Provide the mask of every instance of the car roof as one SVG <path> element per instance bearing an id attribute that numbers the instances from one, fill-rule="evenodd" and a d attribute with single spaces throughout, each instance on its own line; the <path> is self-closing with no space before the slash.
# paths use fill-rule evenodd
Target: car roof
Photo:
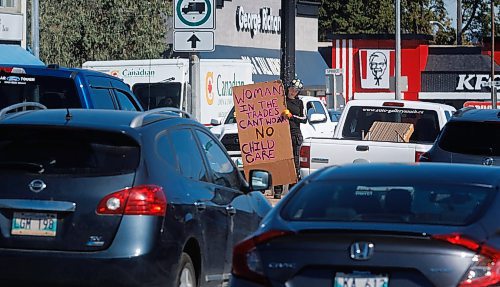
<path id="1" fill-rule="evenodd" d="M 386 184 L 397 183 L 408 183 L 451 184 L 462 184 L 496 186 L 500 177 L 500 170 L 499 168 L 468 164 L 423 163 L 417 164 L 387 163 L 370 163 L 368 164 L 353 164 L 336 167 L 325 168 L 315 177 L 311 180 L 327 181 L 344 180 L 354 182 L 352 183 L 367 181 L 382 181 Z"/>
<path id="2" fill-rule="evenodd" d="M 469 108 L 465 108 L 456 112 L 450 120 L 451 121 L 500 121 L 500 109 L 481 109 Z"/>
<path id="3" fill-rule="evenodd" d="M 76 68 L 62 67 L 55 65 L 44 66 L 22 65 L 12 65 L 4 66 L 0 64 L 0 68 L 20 68 L 24 70 L 26 74 L 31 75 L 43 76 L 66 77 L 71 77 L 75 75 L 75 73 L 79 74 L 96 76 L 114 78 L 120 80 L 120 79 L 104 73 L 92 70 Z"/>
<path id="4" fill-rule="evenodd" d="M 0 122 L 0 127 L 5 125 L 28 126 L 38 125 L 41 126 L 52 126 L 82 128 L 96 129 L 136 134 L 143 128 L 160 121 L 169 120 L 170 125 L 183 124 L 191 124 L 204 126 L 192 119 L 182 118 L 178 115 L 173 113 L 147 113 L 136 111 L 103 110 L 95 109 L 48 109 L 46 110 L 25 111 L 6 115 Z M 140 121 L 140 125 L 135 127 L 132 123 L 134 119 L 145 117 Z M 71 117 L 68 121 L 66 118 L 69 111 Z"/>

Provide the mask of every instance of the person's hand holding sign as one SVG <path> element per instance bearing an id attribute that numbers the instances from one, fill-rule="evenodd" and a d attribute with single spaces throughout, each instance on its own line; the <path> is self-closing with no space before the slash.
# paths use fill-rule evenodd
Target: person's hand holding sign
<path id="1" fill-rule="evenodd" d="M 292 113 L 287 109 L 285 109 L 282 114 L 283 116 L 288 118 L 289 119 L 293 117 Z"/>

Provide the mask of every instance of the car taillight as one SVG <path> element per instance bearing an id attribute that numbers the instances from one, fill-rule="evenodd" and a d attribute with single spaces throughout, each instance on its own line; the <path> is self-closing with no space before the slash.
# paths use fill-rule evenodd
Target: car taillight
<path id="1" fill-rule="evenodd" d="M 120 215 L 142 215 L 163 216 L 165 215 L 167 203 L 165 195 L 161 187 L 154 185 L 143 185 L 124 189 L 105 196 L 99 203 L 96 210 L 97 214 Z"/>
<path id="2" fill-rule="evenodd" d="M 396 107 L 404 107 L 404 103 L 396 102 L 385 102 L 384 101 L 383 106 Z"/>
<path id="3" fill-rule="evenodd" d="M 459 284 L 458 287 L 472 286 L 477 287 L 482 287 L 493 286 L 500 283 L 500 251 L 487 245 L 477 243 L 475 240 L 465 237 L 459 234 L 450 234 L 446 235 L 433 235 L 434 239 L 446 241 L 455 245 L 462 246 L 477 253 L 472 259 L 472 263 Z"/>
<path id="4" fill-rule="evenodd" d="M 303 168 L 310 168 L 310 146 L 301 146 L 299 156 L 300 154 L 300 167 Z"/>
<path id="5" fill-rule="evenodd" d="M 13 73 L 20 74 L 24 74 L 26 73 L 24 69 L 23 68 L 15 67 L 0 67 L 0 72 Z"/>
<path id="6" fill-rule="evenodd" d="M 427 152 L 415 152 L 415 162 L 430 162 L 431 160 L 430 154 Z"/>
<path id="7" fill-rule="evenodd" d="M 245 240 L 236 245 L 233 250 L 233 258 L 232 271 L 233 275 L 246 279 L 259 284 L 268 285 L 268 279 L 265 277 L 264 272 L 263 263 L 258 252 L 257 251 L 256 246 L 266 243 L 277 238 L 292 235 L 293 232 L 277 230 L 272 230 Z"/>

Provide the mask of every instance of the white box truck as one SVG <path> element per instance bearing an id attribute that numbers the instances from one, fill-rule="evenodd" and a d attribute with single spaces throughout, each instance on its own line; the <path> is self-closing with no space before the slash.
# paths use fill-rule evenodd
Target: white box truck
<path id="1" fill-rule="evenodd" d="M 93 61 L 85 62 L 82 67 L 110 74 L 121 79 L 130 86 L 145 110 L 161 107 L 176 107 L 187 111 L 191 96 L 191 86 L 189 82 L 189 59 L 152 59 L 150 60 Z M 202 124 L 210 125 L 211 120 L 224 117 L 233 106 L 232 87 L 252 83 L 252 65 L 248 60 L 200 59 L 200 86 L 193 103 L 193 110 L 198 112 L 194 115 Z"/>

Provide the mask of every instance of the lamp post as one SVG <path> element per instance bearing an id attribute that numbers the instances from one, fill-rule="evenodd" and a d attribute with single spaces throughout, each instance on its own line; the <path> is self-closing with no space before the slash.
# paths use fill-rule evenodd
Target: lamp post
<path id="1" fill-rule="evenodd" d="M 39 1 L 37 0 L 32 0 L 32 14 L 31 18 L 32 22 L 31 29 L 31 41 L 32 49 L 33 53 L 36 58 L 39 58 Z"/>
<path id="2" fill-rule="evenodd" d="M 401 22 L 400 15 L 400 0 L 395 0 L 396 2 L 395 16 L 396 18 L 396 32 L 395 30 L 396 38 L 396 52 L 395 59 L 396 57 L 395 70 L 395 99 L 400 101 L 401 97 L 401 88 L 400 84 L 401 76 L 401 35 L 400 26 L 401 28 L 400 20 Z"/>

